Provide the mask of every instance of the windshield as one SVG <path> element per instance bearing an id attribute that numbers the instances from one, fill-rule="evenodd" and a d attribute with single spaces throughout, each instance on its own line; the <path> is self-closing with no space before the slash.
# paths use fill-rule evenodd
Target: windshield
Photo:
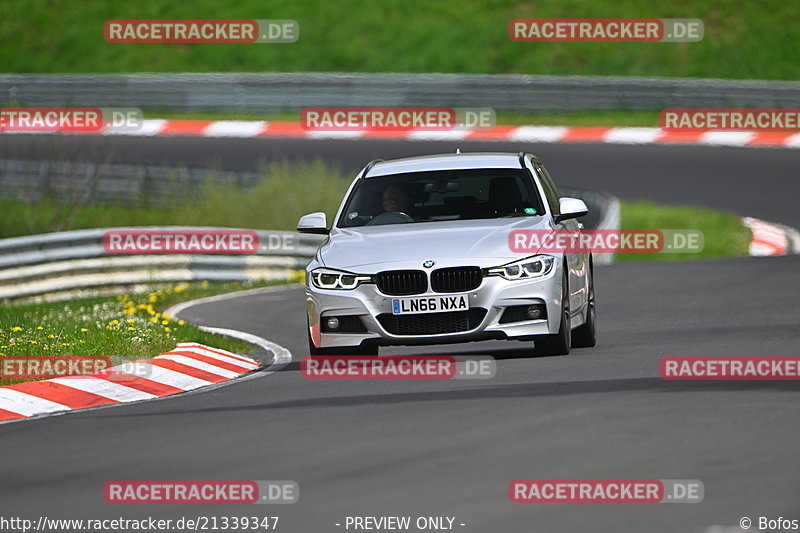
<path id="1" fill-rule="evenodd" d="M 541 216 L 544 212 L 541 199 L 527 170 L 521 169 L 468 169 L 409 173 L 372 177 L 360 180 L 351 194 L 337 226 L 343 227 L 493 218 L 523 216 Z"/>

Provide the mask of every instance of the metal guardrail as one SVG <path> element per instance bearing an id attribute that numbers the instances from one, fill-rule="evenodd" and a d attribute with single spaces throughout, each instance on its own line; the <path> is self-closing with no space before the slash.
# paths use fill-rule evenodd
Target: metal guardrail
<path id="1" fill-rule="evenodd" d="M 783 108 L 800 107 L 800 82 L 687 78 L 645 78 L 641 77 L 439 74 L 278 73 L 186 73 L 182 74 L 0 74 L 0 106 L 111 106 L 178 111 L 211 110 L 262 113 L 299 110 L 308 107 L 331 106 L 416 106 L 491 107 L 498 111 L 538 112 L 619 109 L 662 109 L 668 107 L 768 107 Z"/>
<path id="2" fill-rule="evenodd" d="M 171 166 L 99 163 L 75 161 L 60 161 L 0 159 L 0 198 L 4 198 L 35 202 L 45 198 L 58 198 L 63 201 L 89 203 L 117 202 L 156 205 L 168 205 L 173 199 L 191 197 L 205 181 L 225 182 L 245 186 L 254 185 L 263 178 L 260 174 L 251 172 L 240 172 Z"/>
<path id="3" fill-rule="evenodd" d="M 247 255 L 204 255 L 182 254 L 146 255 L 109 255 L 103 245 L 103 237 L 107 230 L 218 230 L 230 228 L 168 226 L 163 227 L 111 228 L 88 229 L 11 238 L 0 240 L 0 301 L 47 295 L 49 300 L 70 297 L 81 291 L 114 288 L 118 292 L 140 288 L 153 283 L 200 280 L 235 281 L 287 279 L 297 270 L 305 267 L 325 237 L 284 231 L 257 230 L 260 247 L 256 253 Z M 562 194 L 580 197 L 587 203 L 591 214 L 582 220 L 587 228 L 614 229 L 619 227 L 619 200 L 606 193 L 562 188 Z M 594 260 L 598 264 L 611 262 L 612 255 L 600 254 Z"/>
<path id="4" fill-rule="evenodd" d="M 61 232 L 0 240 L 0 299 L 9 300 L 48 294 L 50 299 L 57 299 L 61 296 L 69 297 L 76 291 L 114 286 L 121 290 L 153 283 L 201 280 L 226 281 L 241 281 L 287 279 L 297 270 L 305 267 L 324 237 L 313 235 L 302 235 L 294 232 L 255 230 L 259 237 L 260 248 L 256 253 L 247 255 L 204 255 L 182 254 L 146 255 L 108 255 L 103 246 L 103 236 L 108 229 L 167 230 L 217 230 L 230 228 L 173 227 L 106 228 Z"/>

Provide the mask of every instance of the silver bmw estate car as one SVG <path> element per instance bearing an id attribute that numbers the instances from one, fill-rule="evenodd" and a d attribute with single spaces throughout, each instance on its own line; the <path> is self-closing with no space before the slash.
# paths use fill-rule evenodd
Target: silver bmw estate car
<path id="1" fill-rule="evenodd" d="M 576 219 L 587 214 L 587 207 L 581 199 L 562 197 L 541 161 L 530 153 L 459 153 L 370 162 L 353 180 L 330 228 L 323 212 L 306 215 L 298 223 L 297 231 L 328 235 L 307 268 L 306 289 L 309 347 L 311 355 L 347 354 L 376 356 L 380 346 L 454 343 L 492 339 L 532 340 L 531 353 L 553 355 L 568 354 L 571 347 L 595 346 L 595 305 L 592 254 L 570 252 L 521 254 L 508 247 L 511 230 L 539 230 L 578 229 L 583 227 Z"/>

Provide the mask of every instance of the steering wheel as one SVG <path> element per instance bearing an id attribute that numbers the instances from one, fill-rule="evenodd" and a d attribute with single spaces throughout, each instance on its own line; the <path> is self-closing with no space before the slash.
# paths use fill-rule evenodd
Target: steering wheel
<path id="1" fill-rule="evenodd" d="M 403 223 L 414 222 L 414 219 L 406 213 L 399 211 L 388 211 L 378 215 L 368 222 L 366 225 L 381 225 Z"/>

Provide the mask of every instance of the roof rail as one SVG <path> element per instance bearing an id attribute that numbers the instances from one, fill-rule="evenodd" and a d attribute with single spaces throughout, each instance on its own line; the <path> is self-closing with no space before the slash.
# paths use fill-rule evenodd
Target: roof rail
<path id="1" fill-rule="evenodd" d="M 365 178 L 367 174 L 372 168 L 373 166 L 379 162 L 385 161 L 382 159 L 376 159 L 369 162 L 364 169 L 362 173 L 361 178 Z"/>

